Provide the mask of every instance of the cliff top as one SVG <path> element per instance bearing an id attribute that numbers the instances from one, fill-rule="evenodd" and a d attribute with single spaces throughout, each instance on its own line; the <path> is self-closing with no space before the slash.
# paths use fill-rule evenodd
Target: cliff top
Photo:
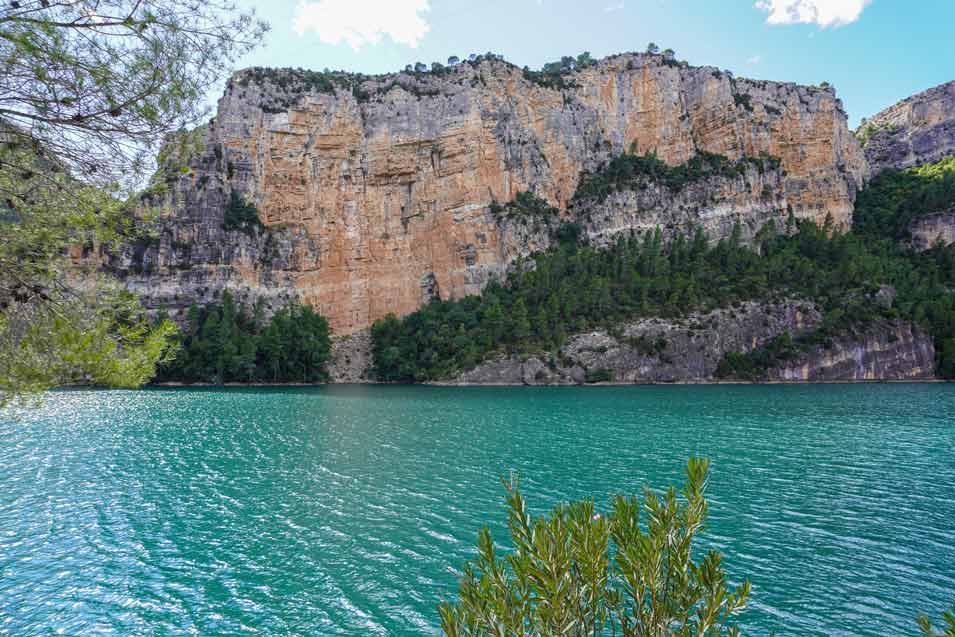
<path id="1" fill-rule="evenodd" d="M 861 123 L 855 134 L 862 144 L 873 175 L 886 170 L 899 169 L 934 162 L 944 157 L 955 154 L 955 81 L 950 81 L 904 99 Z"/>
<path id="2" fill-rule="evenodd" d="M 881 122 L 893 123 L 907 107 L 939 100 L 943 101 L 950 100 L 955 102 L 955 79 L 938 85 L 905 98 L 863 121 L 859 128 L 861 131 L 867 124 L 878 126 Z"/>
<path id="3" fill-rule="evenodd" d="M 676 58 L 669 50 L 663 53 L 623 52 L 596 59 L 585 53 L 576 57 L 566 56 L 537 70 L 519 66 L 491 52 L 461 60 L 452 56 L 446 64 L 437 63 L 408 65 L 401 71 L 379 74 L 369 74 L 327 69 L 320 71 L 298 68 L 249 67 L 235 72 L 227 84 L 227 92 L 239 87 L 257 86 L 294 94 L 351 92 L 360 103 L 397 85 L 419 96 L 442 94 L 441 87 L 467 84 L 474 86 L 485 76 L 505 77 L 519 75 L 526 81 L 546 89 L 571 90 L 579 87 L 578 80 L 582 74 L 593 71 L 600 73 L 631 71 L 642 68 L 666 66 L 729 78 L 731 82 L 741 82 L 762 88 L 775 87 L 825 93 L 835 97 L 835 89 L 825 82 L 817 86 L 798 85 L 797 83 L 738 78 L 730 71 L 711 66 L 695 66 Z"/>

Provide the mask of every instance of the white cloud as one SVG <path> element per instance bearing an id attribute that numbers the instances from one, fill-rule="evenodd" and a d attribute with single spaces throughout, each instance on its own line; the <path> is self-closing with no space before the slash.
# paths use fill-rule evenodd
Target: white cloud
<path id="1" fill-rule="evenodd" d="M 624 9 L 624 0 L 620 0 L 618 3 L 607 6 L 604 9 L 605 12 L 612 12 Z"/>
<path id="2" fill-rule="evenodd" d="M 756 65 L 760 63 L 761 61 L 761 56 L 759 55 L 755 55 L 747 59 L 747 64 L 752 65 Z"/>
<path id="3" fill-rule="evenodd" d="M 856 21 L 867 6 L 871 4 L 872 0 L 758 0 L 755 4 L 756 8 L 768 12 L 767 23 L 775 25 L 800 23 L 809 24 L 817 24 L 823 27 L 839 27 Z"/>
<path id="4" fill-rule="evenodd" d="M 431 27 L 422 15 L 429 10 L 428 0 L 325 0 L 309 1 L 303 0 L 298 6 L 294 20 L 294 30 L 300 35 L 313 30 L 322 42 L 330 44 L 345 42 L 356 50 L 367 44 L 376 45 L 386 34 L 396 43 L 416 47 Z"/>

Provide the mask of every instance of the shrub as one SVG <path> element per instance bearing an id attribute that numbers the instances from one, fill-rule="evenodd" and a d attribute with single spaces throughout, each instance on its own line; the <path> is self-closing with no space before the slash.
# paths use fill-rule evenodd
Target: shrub
<path id="1" fill-rule="evenodd" d="M 264 227 L 259 218 L 257 209 L 255 205 L 246 201 L 243 197 L 236 192 L 232 190 L 229 203 L 224 212 L 222 228 L 226 230 L 237 230 L 251 235 Z"/>
<path id="2" fill-rule="evenodd" d="M 613 371 L 605 368 L 598 368 L 585 371 L 585 383 L 613 382 Z"/>
<path id="3" fill-rule="evenodd" d="M 668 635 L 739 635 L 738 628 L 728 622 L 745 607 L 751 588 L 748 580 L 731 590 L 727 582 L 720 553 L 711 549 L 698 562 L 693 560 L 694 541 L 705 527 L 708 508 L 704 493 L 709 463 L 704 459 L 691 459 L 687 465 L 687 480 L 680 497 L 673 486 L 661 496 L 646 488 L 644 494 L 645 521 L 640 520 L 641 505 L 636 497 L 616 496 L 611 514 L 597 515 L 593 500 L 558 506 L 551 514 L 534 520 L 526 511 L 524 498 L 514 484 L 506 485 L 512 553 L 500 558 L 488 528 L 479 532 L 477 560 L 464 567 L 457 603 L 443 603 L 439 608 L 444 635 L 451 637 L 486 635 L 592 635 L 616 634 L 649 637 Z"/>
<path id="4" fill-rule="evenodd" d="M 735 105 L 739 106 L 743 106 L 747 111 L 753 111 L 753 107 L 751 101 L 751 96 L 748 94 L 742 94 L 734 93 L 733 96 Z"/>
<path id="5" fill-rule="evenodd" d="M 946 625 L 941 632 L 937 632 L 934 628 L 929 618 L 925 615 L 921 615 L 918 619 L 918 624 L 921 630 L 922 637 L 955 637 L 955 607 L 951 610 L 943 613 L 943 619 Z"/>
<path id="6" fill-rule="evenodd" d="M 543 199 L 528 191 L 517 192 L 514 200 L 503 206 L 496 201 L 492 201 L 490 208 L 491 212 L 497 216 L 505 215 L 509 218 L 525 219 L 554 218 L 560 212 Z"/>

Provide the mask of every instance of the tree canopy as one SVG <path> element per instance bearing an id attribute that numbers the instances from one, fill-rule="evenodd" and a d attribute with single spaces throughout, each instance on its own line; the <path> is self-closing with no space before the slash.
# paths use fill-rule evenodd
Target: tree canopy
<path id="1" fill-rule="evenodd" d="M 254 306 L 251 313 L 226 291 L 220 303 L 203 307 L 192 306 L 188 312 L 187 323 L 180 337 L 180 347 L 177 357 L 161 365 L 157 379 L 163 381 L 218 383 L 285 382 L 313 383 L 327 380 L 326 364 L 331 355 L 328 323 L 310 307 L 293 302 L 278 311 L 266 322 L 261 302 Z"/>
<path id="2" fill-rule="evenodd" d="M 167 351 L 165 344 L 175 328 L 170 322 L 153 325 L 135 300 L 97 272 L 97 251 L 130 236 L 134 208 L 144 221 L 149 216 L 133 193 L 147 178 L 159 145 L 174 132 L 197 124 L 207 115 L 206 94 L 237 57 L 256 44 L 266 27 L 250 14 L 237 12 L 231 2 L 178 0 L 23 0 L 5 3 L 0 10 L 0 214 L 0 404 L 14 396 L 60 384 L 80 381 L 133 387 L 149 379 Z"/>

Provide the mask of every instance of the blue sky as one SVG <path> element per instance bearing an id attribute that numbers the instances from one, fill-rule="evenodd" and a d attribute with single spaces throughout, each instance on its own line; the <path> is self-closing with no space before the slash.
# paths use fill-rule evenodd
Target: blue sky
<path id="1" fill-rule="evenodd" d="M 316 69 L 330 68 L 375 73 L 397 70 L 412 62 L 445 61 L 448 56 L 493 51 L 522 66 L 540 67 L 543 63 L 588 50 L 596 57 L 627 50 L 643 50 L 648 42 L 675 49 L 678 57 L 696 65 L 708 64 L 732 70 L 739 76 L 804 83 L 831 82 L 844 102 L 852 124 L 911 94 L 955 78 L 952 31 L 955 20 L 955 0 L 371 0 L 273 0 L 267 3 L 239 0 L 271 23 L 272 29 L 262 47 L 241 60 L 239 66 L 289 66 Z"/>

